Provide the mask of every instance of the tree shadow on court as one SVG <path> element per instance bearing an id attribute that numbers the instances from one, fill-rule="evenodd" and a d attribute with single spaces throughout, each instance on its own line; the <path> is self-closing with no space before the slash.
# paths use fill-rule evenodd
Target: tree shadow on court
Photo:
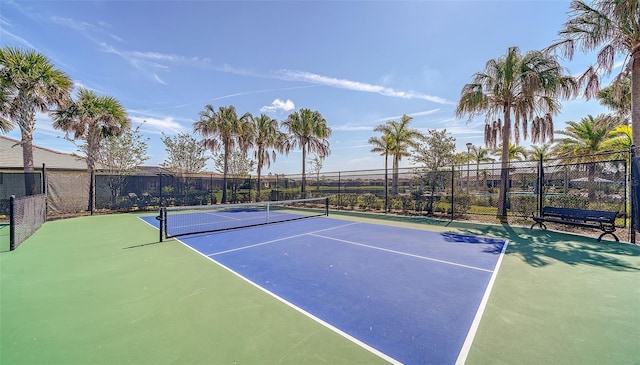
<path id="1" fill-rule="evenodd" d="M 549 265 L 555 260 L 571 265 L 590 265 L 618 271 L 640 271 L 640 247 L 626 243 L 621 243 L 613 241 L 605 241 L 599 242 L 594 238 L 574 235 L 545 230 L 532 230 L 522 227 L 513 227 L 507 224 L 499 226 L 487 226 L 460 224 L 454 224 L 464 233 L 486 235 L 503 238 L 509 240 L 509 244 L 506 254 L 520 257 L 531 266 L 538 267 Z"/>
<path id="2" fill-rule="evenodd" d="M 372 215 L 372 217 L 386 221 L 423 224 L 441 227 L 452 230 L 450 233 L 507 239 L 509 243 L 506 254 L 512 256 L 518 256 L 525 262 L 534 267 L 543 267 L 558 261 L 574 266 L 581 265 L 588 265 L 607 268 L 618 271 L 640 271 L 640 247 L 632 244 L 605 240 L 598 242 L 595 238 L 547 230 L 531 230 L 527 227 L 512 226 L 508 224 L 496 225 L 447 220 L 441 220 L 429 217 L 407 217 L 391 215 Z M 362 213 L 352 215 L 362 217 Z"/>

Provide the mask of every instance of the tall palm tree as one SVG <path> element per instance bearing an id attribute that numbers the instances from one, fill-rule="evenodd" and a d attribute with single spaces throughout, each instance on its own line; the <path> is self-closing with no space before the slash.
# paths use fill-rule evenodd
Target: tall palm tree
<path id="1" fill-rule="evenodd" d="M 239 118 L 234 106 L 223 107 L 219 107 L 217 111 L 209 103 L 200 114 L 200 119 L 193 124 L 194 133 L 201 135 L 204 139 L 203 141 L 204 145 L 215 153 L 221 149 L 223 150 L 223 184 L 222 203 L 227 203 L 227 183 L 229 167 L 229 158 L 234 148 L 239 147 L 241 151 L 246 152 L 251 145 L 249 136 L 251 135 L 250 130 L 252 126 L 245 116 Z"/>
<path id="2" fill-rule="evenodd" d="M 585 85 L 584 93 L 587 98 L 595 97 L 599 90 L 599 80 L 600 74 L 609 75 L 614 68 L 616 59 L 624 60 L 621 71 L 614 80 L 614 85 L 624 88 L 624 80 L 631 74 L 631 124 L 634 129 L 640 130 L 640 3 L 636 0 L 593 0 L 590 5 L 580 0 L 574 0 L 571 4 L 570 18 L 559 33 L 562 39 L 551 45 L 548 49 L 555 49 L 560 47 L 569 59 L 573 58 L 574 50 L 578 48 L 586 52 L 598 50 L 595 64 L 590 66 L 579 78 L 581 85 Z M 636 133 L 634 137 L 634 144 L 640 147 L 640 133 Z"/>
<path id="3" fill-rule="evenodd" d="M 36 121 L 35 117 L 37 112 L 48 112 L 50 107 L 58 107 L 68 102 L 73 85 L 71 78 L 63 72 L 55 68 L 53 64 L 44 56 L 33 51 L 28 51 L 9 47 L 0 48 L 0 131 L 7 132 L 17 125 L 21 132 L 21 143 L 23 154 L 23 164 L 25 175 L 25 187 L 27 195 L 32 195 L 36 193 L 36 188 L 33 161 L 33 134 Z"/>
<path id="4" fill-rule="evenodd" d="M 392 186 L 393 194 L 398 194 L 399 164 L 402 158 L 410 155 L 410 148 L 417 148 L 419 145 L 419 141 L 424 140 L 425 136 L 417 130 L 409 127 L 412 117 L 403 115 L 400 121 L 391 120 L 384 124 L 375 127 L 373 131 L 380 132 L 385 136 L 389 136 L 391 143 L 391 150 L 389 154 L 393 156 L 392 175 Z"/>
<path id="5" fill-rule="evenodd" d="M 254 158 L 256 159 L 257 181 L 257 198 L 260 199 L 261 187 L 261 173 L 264 166 L 269 167 L 271 162 L 276 160 L 276 152 L 284 153 L 285 147 L 285 141 L 286 135 L 279 130 L 279 122 L 275 119 L 263 114 L 256 118 L 249 113 L 245 115 L 249 123 L 254 124 L 251 130 L 254 134 L 252 138 L 254 151 Z"/>
<path id="6" fill-rule="evenodd" d="M 551 146 L 553 146 L 549 143 L 545 143 L 541 145 L 531 145 L 531 149 L 527 151 L 527 155 L 536 161 L 540 161 L 541 159 L 544 161 L 548 160 L 551 154 Z"/>
<path id="7" fill-rule="evenodd" d="M 384 134 L 380 137 L 373 137 L 369 138 L 368 143 L 373 146 L 370 152 L 379 153 L 384 156 L 385 160 L 384 167 L 385 174 L 384 181 L 385 207 L 385 213 L 388 209 L 388 157 L 394 149 L 393 145 L 394 141 L 390 134 Z"/>
<path id="8" fill-rule="evenodd" d="M 93 92 L 84 88 L 80 88 L 77 95 L 76 100 L 50 113 L 53 119 L 53 127 L 73 135 L 73 139 L 82 139 L 85 143 L 80 147 L 86 156 L 87 167 L 89 172 L 94 172 L 102 140 L 110 136 L 119 136 L 125 129 L 131 126 L 125 109 L 118 100 L 110 96 L 99 96 Z M 89 203 L 88 209 L 92 212 L 95 205 L 95 179 L 90 180 Z"/>
<path id="9" fill-rule="evenodd" d="M 578 84 L 574 78 L 563 74 L 563 70 L 556 58 L 538 51 L 530 51 L 523 55 L 517 47 L 510 47 L 502 58 L 489 60 L 484 71 L 476 73 L 473 78 L 473 82 L 463 87 L 460 100 L 456 109 L 456 116 L 461 117 L 468 114 L 471 120 L 475 115 L 486 114 L 485 135 L 485 143 L 490 148 L 495 148 L 498 136 L 502 137 L 501 178 L 497 217 L 505 222 L 507 215 L 507 196 L 509 177 L 509 144 L 512 138 L 518 146 L 521 133 L 521 125 L 523 138 L 528 139 L 528 124 L 531 124 L 531 138 L 534 143 L 553 138 L 552 116 L 560 110 L 559 98 L 569 98 L 577 93 Z M 514 118 L 513 133 L 511 132 L 512 118 Z"/>
<path id="10" fill-rule="evenodd" d="M 612 118 L 603 114 L 596 117 L 589 115 L 578 122 L 568 121 L 565 130 L 555 132 L 566 137 L 558 140 L 553 153 L 569 162 L 587 163 L 588 181 L 588 196 L 590 200 L 595 199 L 595 184 L 596 162 L 604 157 L 596 155 L 603 151 L 613 127 Z"/>
<path id="11" fill-rule="evenodd" d="M 329 138 L 332 132 L 326 121 L 318 111 L 303 108 L 289 115 L 287 119 L 282 122 L 282 125 L 288 133 L 289 140 L 287 150 L 298 147 L 302 150 L 302 175 L 301 194 L 303 198 L 306 197 L 306 180 L 305 175 L 306 159 L 307 153 L 314 153 L 321 158 L 327 157 L 330 153 Z"/>

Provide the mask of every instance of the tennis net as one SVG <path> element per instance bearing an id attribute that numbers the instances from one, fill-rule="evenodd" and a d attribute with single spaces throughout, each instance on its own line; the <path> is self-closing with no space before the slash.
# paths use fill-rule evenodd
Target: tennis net
<path id="1" fill-rule="evenodd" d="M 164 238 L 250 227 L 328 215 L 328 197 L 281 201 L 275 201 L 251 203 L 180 207 L 165 207 L 160 209 L 160 239 Z"/>
<path id="2" fill-rule="evenodd" d="M 14 250 L 41 227 L 46 220 L 46 194 L 36 194 L 38 195 L 26 196 L 20 198 L 10 197 L 10 208 L 9 212 L 10 220 L 10 250 Z"/>

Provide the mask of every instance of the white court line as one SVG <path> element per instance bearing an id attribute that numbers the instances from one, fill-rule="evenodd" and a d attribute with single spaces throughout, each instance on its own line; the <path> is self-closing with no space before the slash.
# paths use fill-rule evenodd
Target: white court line
<path id="1" fill-rule="evenodd" d="M 354 337 L 325 321 L 279 296 L 259 285 L 230 268 L 222 264 L 211 257 L 211 255 L 206 255 L 185 243 L 179 239 L 175 240 L 198 254 L 205 257 L 221 267 L 227 270 L 251 285 L 302 314 L 308 317 L 323 326 L 343 337 L 355 344 L 394 365 L 402 365 L 402 363 L 388 355 Z M 358 223 L 358 222 L 350 224 L 321 230 L 318 231 L 322 231 L 342 227 Z"/>
<path id="2" fill-rule="evenodd" d="M 250 245 L 219 252 L 214 253 L 206 255 L 206 256 L 210 257 L 237 251 L 256 247 L 280 241 L 282 241 L 307 235 L 313 235 L 313 233 L 321 232 L 335 229 L 353 225 L 361 223 L 356 222 L 319 230 L 286 237 L 272 240 L 258 243 Z"/>
<path id="3" fill-rule="evenodd" d="M 463 365 L 466 361 L 472 344 L 478 329 L 480 322 L 489 299 L 490 294 L 498 273 L 500 266 L 508 245 L 508 241 L 506 239 L 499 257 L 492 275 L 486 289 L 473 321 L 455 364 L 458 365 Z"/>
<path id="4" fill-rule="evenodd" d="M 325 236 L 314 234 L 314 232 L 308 234 L 309 235 L 350 244 L 373 249 L 412 257 L 446 264 L 477 270 L 487 272 L 492 272 L 494 271 L 482 268 L 457 263 L 444 260 L 437 259 L 429 257 L 412 254 L 404 252 L 373 246 L 356 242 Z"/>

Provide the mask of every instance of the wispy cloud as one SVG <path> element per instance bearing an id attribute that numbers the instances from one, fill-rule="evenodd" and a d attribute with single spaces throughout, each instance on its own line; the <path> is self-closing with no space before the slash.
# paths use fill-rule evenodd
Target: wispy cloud
<path id="1" fill-rule="evenodd" d="M 401 91 L 391 88 L 383 86 L 370 84 L 346 79 L 341 79 L 317 74 L 305 71 L 287 70 L 281 70 L 277 73 L 283 77 L 283 78 L 296 81 L 300 81 L 332 87 L 364 92 L 377 93 L 382 95 L 407 99 L 419 99 L 441 104 L 453 104 L 444 98 L 410 91 Z"/>
<path id="2" fill-rule="evenodd" d="M 407 116 L 414 117 L 429 115 L 436 113 L 440 111 L 440 108 L 435 108 L 437 109 L 432 109 L 425 111 L 410 113 L 406 114 Z M 375 120 L 377 122 L 391 120 L 399 119 L 402 118 L 402 115 L 396 115 L 398 116 L 394 116 L 382 118 Z"/>
<path id="3" fill-rule="evenodd" d="M 275 99 L 270 106 L 263 106 L 260 110 L 260 111 L 265 113 L 282 111 L 283 112 L 287 112 L 291 111 L 295 109 L 295 105 L 294 102 L 289 99 L 288 98 L 285 102 L 279 99 Z"/>
<path id="4" fill-rule="evenodd" d="M 391 116 L 377 119 L 372 121 L 371 124 L 365 123 L 367 124 L 361 125 L 345 124 L 340 126 L 332 127 L 333 131 L 372 131 L 379 122 L 393 120 L 398 120 L 403 116 Z M 429 115 L 439 112 L 441 108 L 436 108 L 434 109 L 406 114 L 407 116 L 415 117 Z"/>
<path id="5" fill-rule="evenodd" d="M 374 126 L 357 126 L 346 124 L 348 125 L 344 125 L 333 127 L 332 128 L 333 131 L 369 131 L 373 130 Z"/>
<path id="6" fill-rule="evenodd" d="M 252 91 L 240 92 L 217 97 L 210 100 L 212 101 L 239 96 L 249 95 L 263 93 L 278 91 L 282 91 L 299 89 L 310 88 L 318 87 L 318 85 L 304 85 L 306 86 L 287 87 L 283 88 L 279 88 L 265 89 Z"/>
<path id="7" fill-rule="evenodd" d="M 8 38 L 12 39 L 18 43 L 31 49 L 36 49 L 36 47 L 31 43 L 25 39 L 8 31 L 6 26 L 4 26 L 4 22 L 0 24 L 0 35 L 0 39 L 4 39 Z"/>
<path id="8" fill-rule="evenodd" d="M 129 117 L 134 124 L 143 125 L 141 129 L 154 134 L 158 134 L 165 132 L 168 134 L 173 134 L 187 131 L 187 128 L 174 117 L 173 116 L 161 115 L 149 111 L 133 110 L 128 110 Z M 189 124 L 194 123 L 190 120 L 184 121 Z"/>
<path id="9" fill-rule="evenodd" d="M 55 16 L 50 18 L 53 23 L 78 31 L 82 35 L 91 39 L 95 40 L 97 36 L 105 36 L 111 39 L 120 42 L 124 41 L 120 37 L 110 32 L 109 29 L 111 26 L 107 23 L 103 22 L 99 22 L 97 25 L 81 21 L 78 21 L 71 18 L 66 18 Z"/>

